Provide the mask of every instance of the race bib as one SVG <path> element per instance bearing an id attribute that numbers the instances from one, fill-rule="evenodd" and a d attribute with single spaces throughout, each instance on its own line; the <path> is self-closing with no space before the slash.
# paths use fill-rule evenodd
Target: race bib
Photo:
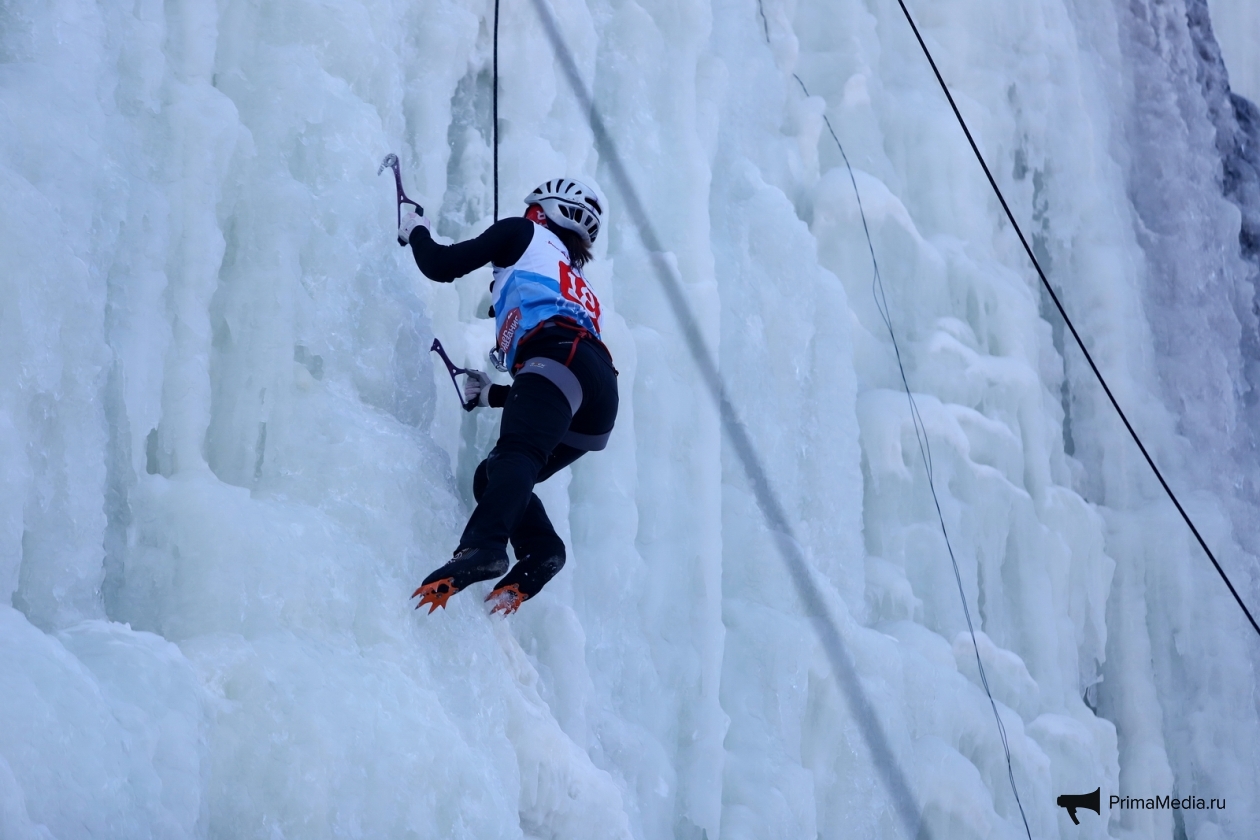
<path id="1" fill-rule="evenodd" d="M 600 307 L 597 297 L 585 282 L 581 275 L 573 271 L 568 264 L 560 261 L 559 265 L 561 293 L 564 298 L 579 305 L 590 314 L 597 332 L 601 330 L 600 321 Z"/>

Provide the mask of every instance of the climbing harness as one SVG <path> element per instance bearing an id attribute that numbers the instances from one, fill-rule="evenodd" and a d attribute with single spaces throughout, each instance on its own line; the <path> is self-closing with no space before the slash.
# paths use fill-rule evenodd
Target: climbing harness
<path id="1" fill-rule="evenodd" d="M 555 385 L 561 392 L 568 403 L 571 416 L 576 414 L 584 399 L 584 395 L 580 382 L 567 365 L 546 357 L 534 357 L 518 365 L 517 375 L 532 374 L 540 375 Z"/>
<path id="2" fill-rule="evenodd" d="M 477 400 L 464 401 L 464 396 L 456 378 L 460 374 L 467 375 L 471 374 L 468 369 L 458 367 L 453 364 L 446 353 L 439 339 L 435 337 L 429 351 L 438 353 L 445 365 L 456 389 L 458 398 L 464 410 L 471 412 L 477 405 Z"/>
<path id="3" fill-rule="evenodd" d="M 576 353 L 578 344 L 582 340 L 588 340 L 595 343 L 611 364 L 611 355 L 604 344 L 588 330 L 568 318 L 557 316 L 540 323 L 526 333 L 520 340 L 519 344 L 523 344 L 545 328 L 555 327 L 567 330 L 575 333 L 567 359 L 564 363 L 566 367 L 571 363 Z M 513 368 L 513 374 L 518 373 L 523 363 L 517 363 Z"/>
<path id="4" fill-rule="evenodd" d="M 534 327 L 521 339 L 521 345 L 545 328 L 558 328 L 575 332 L 566 361 L 562 362 L 546 357 L 536 356 L 515 364 L 512 370 L 513 378 L 528 374 L 539 375 L 547 379 L 559 389 L 569 404 L 571 415 L 576 416 L 584 397 L 579 380 L 569 367 L 575 357 L 580 341 L 592 343 L 612 368 L 615 376 L 620 374 L 612 364 L 612 357 L 606 346 L 587 329 L 563 317 L 554 317 Z M 576 432 L 570 429 L 565 434 L 560 443 L 586 451 L 601 451 L 606 447 L 611 435 L 611 430 L 602 434 L 592 435 Z"/>

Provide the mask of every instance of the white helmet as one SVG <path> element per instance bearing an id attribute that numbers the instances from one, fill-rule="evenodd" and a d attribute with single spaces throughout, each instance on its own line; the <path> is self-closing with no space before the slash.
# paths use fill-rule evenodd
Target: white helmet
<path id="1" fill-rule="evenodd" d="M 602 207 L 599 199 L 591 188 L 575 180 L 561 178 L 548 181 L 538 187 L 524 199 L 527 205 L 539 204 L 550 222 L 575 232 L 589 245 L 597 238 L 602 220 Z"/>

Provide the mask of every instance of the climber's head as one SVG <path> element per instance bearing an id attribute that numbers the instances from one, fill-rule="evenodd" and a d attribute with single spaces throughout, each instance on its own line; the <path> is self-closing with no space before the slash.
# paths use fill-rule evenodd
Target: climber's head
<path id="1" fill-rule="evenodd" d="M 558 235 L 569 249 L 571 260 L 576 267 L 580 267 L 591 258 L 590 248 L 597 237 L 602 223 L 602 203 L 591 188 L 575 180 L 562 178 L 550 180 L 539 186 L 524 199 L 529 206 L 526 215 L 537 223 L 545 224 Z"/>

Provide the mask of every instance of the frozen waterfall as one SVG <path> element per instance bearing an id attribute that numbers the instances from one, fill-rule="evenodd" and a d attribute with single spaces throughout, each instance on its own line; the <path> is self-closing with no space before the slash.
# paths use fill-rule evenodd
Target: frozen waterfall
<path id="1" fill-rule="evenodd" d="M 471 504 L 471 472 L 496 439 L 498 411 L 463 412 L 428 345 L 438 335 L 458 364 L 487 369 L 489 269 L 439 287 L 394 242 L 393 185 L 375 169 L 391 150 L 444 243 L 474 236 L 492 222 L 491 59 L 494 0 L 0 0 L 0 840 L 451 838 L 551 840 L 1010 839 L 1026 837 L 920 456 L 892 345 L 872 293 L 872 267 L 855 192 L 824 115 L 852 161 L 906 369 L 931 442 L 936 486 L 1033 837 L 1211 840 L 1260 837 L 1260 642 L 1146 466 L 1045 296 L 894 0 L 548 0 L 660 244 L 652 253 L 531 0 L 500 0 L 501 205 L 513 215 L 534 184 L 563 173 L 600 186 L 610 210 L 587 275 L 603 302 L 605 337 L 620 370 L 621 414 L 610 444 L 538 488 L 568 547 L 569 564 L 544 592 L 506 620 L 487 614 L 482 583 L 433 615 L 414 612 L 405 596 L 454 549 Z M 1260 109 L 1252 0 L 919 0 L 909 5 L 1034 250 L 1135 426 L 1252 610 L 1260 609 Z M 659 271 L 673 275 L 730 402 L 719 411 Z M 1224 809 L 1120 807 L 1111 798 L 1198 797 Z M 1103 802 L 1074 825 L 1055 797 L 1097 789 Z M 818 599 L 802 599 L 782 559 L 803 557 Z M 735 423 L 765 470 L 752 479 Z M 853 670 L 838 673 L 831 638 Z"/>

